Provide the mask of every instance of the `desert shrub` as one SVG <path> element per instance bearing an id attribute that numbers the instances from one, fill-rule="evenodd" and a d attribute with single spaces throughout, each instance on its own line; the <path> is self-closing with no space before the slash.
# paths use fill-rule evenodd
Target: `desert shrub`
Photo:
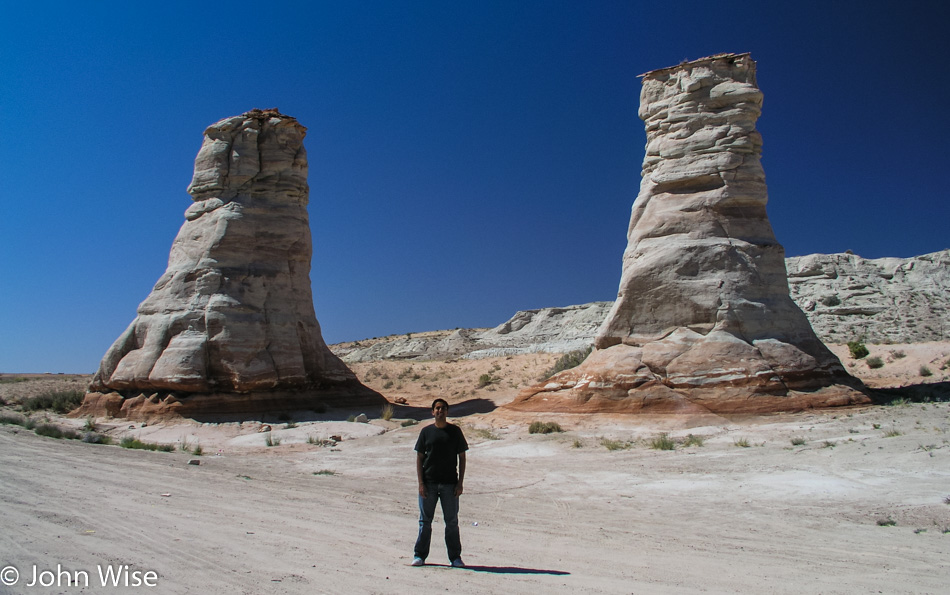
<path id="1" fill-rule="evenodd" d="M 906 357 L 906 353 L 902 350 L 898 350 L 891 353 L 894 359 L 901 359 L 905 357 Z"/>
<path id="2" fill-rule="evenodd" d="M 483 388 L 497 381 L 498 379 L 494 377 L 490 374 L 486 373 L 479 376 L 477 386 L 479 388 Z"/>
<path id="3" fill-rule="evenodd" d="M 88 443 L 99 444 L 103 444 L 107 445 L 112 443 L 112 440 L 110 436 L 97 433 L 98 432 L 86 432 L 82 437 L 82 441 Z"/>
<path id="4" fill-rule="evenodd" d="M 74 430 L 61 428 L 53 424 L 39 424 L 34 430 L 37 435 L 49 437 L 57 439 L 80 439 L 81 437 L 79 433 Z"/>
<path id="5" fill-rule="evenodd" d="M 498 440 L 501 438 L 499 436 L 493 433 L 491 429 L 479 428 L 472 428 L 471 433 L 477 437 L 484 439 L 491 440 Z"/>
<path id="6" fill-rule="evenodd" d="M 281 439 L 277 437 L 273 437 L 269 432 L 265 439 L 265 445 L 268 447 L 279 446 L 281 442 Z"/>
<path id="7" fill-rule="evenodd" d="M 837 295 L 830 295 L 824 297 L 820 300 L 822 304 L 828 307 L 832 307 L 835 306 L 840 305 L 841 301 Z"/>
<path id="8" fill-rule="evenodd" d="M 574 439 L 572 446 L 574 448 L 582 448 L 583 446 L 583 442 L 579 439 Z"/>
<path id="9" fill-rule="evenodd" d="M 892 429 L 886 432 L 885 431 L 884 437 L 896 437 L 902 435 L 901 431 L 894 429 Z"/>
<path id="10" fill-rule="evenodd" d="M 384 389 L 389 389 L 393 387 L 394 386 L 394 382 L 392 380 L 388 380 L 384 383 L 383 388 Z"/>
<path id="11" fill-rule="evenodd" d="M 315 471 L 314 470 L 313 475 L 320 476 L 332 476 L 336 474 L 336 472 L 332 470 L 326 469 L 322 469 L 324 470 Z"/>
<path id="12" fill-rule="evenodd" d="M 611 451 L 618 450 L 628 449 L 631 445 L 627 442 L 606 438 L 601 438 L 601 443 L 606 449 Z"/>
<path id="13" fill-rule="evenodd" d="M 37 435 L 60 439 L 63 437 L 62 431 L 56 426 L 51 424 L 39 424 L 34 430 Z"/>
<path id="14" fill-rule="evenodd" d="M 919 369 L 919 374 L 923 377 L 927 377 L 932 376 L 932 371 L 926 366 L 921 365 Z"/>
<path id="15" fill-rule="evenodd" d="M 576 350 L 562 355 L 555 363 L 553 367 L 544 374 L 542 380 L 549 378 L 562 371 L 576 367 L 584 361 L 592 351 L 594 347 L 588 347 L 587 349 L 581 350 Z"/>
<path id="16" fill-rule="evenodd" d="M 25 411 L 47 410 L 50 409 L 58 413 L 67 413 L 75 409 L 82 403 L 84 395 L 83 391 L 74 390 L 72 391 L 55 391 L 46 393 L 25 399 L 21 404 L 21 408 Z"/>
<path id="17" fill-rule="evenodd" d="M 866 346 L 862 342 L 858 341 L 849 341 L 847 344 L 850 354 L 853 359 L 861 359 L 865 357 L 870 353 Z"/>
<path id="18" fill-rule="evenodd" d="M 791 444 L 794 446 L 799 446 L 804 445 L 806 444 L 806 440 L 803 436 L 798 436 L 796 437 L 791 438 Z"/>
<path id="19" fill-rule="evenodd" d="M 880 368 L 884 366 L 884 361 L 880 357 L 874 356 L 866 359 L 866 362 L 869 368 L 874 369 Z"/>
<path id="20" fill-rule="evenodd" d="M 877 519 L 877 525 L 880 526 L 894 526 L 897 524 L 896 521 L 889 517 L 881 519 Z"/>
<path id="21" fill-rule="evenodd" d="M 5 414 L 0 414 L 0 425 L 16 425 L 20 426 L 24 425 L 28 419 L 18 415 Z"/>
<path id="22" fill-rule="evenodd" d="M 704 438 L 701 436 L 696 436 L 692 434 L 689 434 L 683 442 L 683 447 L 696 446 L 702 447 L 704 444 Z"/>
<path id="23" fill-rule="evenodd" d="M 557 422 L 549 422 L 534 421 L 530 425 L 528 430 L 530 434 L 543 434 L 564 432 L 563 430 Z"/>
<path id="24" fill-rule="evenodd" d="M 163 444 L 144 442 L 136 438 L 127 436 L 120 440 L 120 446 L 124 448 L 153 451 L 172 452 L 175 450 L 175 446 L 170 444 Z"/>
<path id="25" fill-rule="evenodd" d="M 199 445 L 195 445 L 191 452 L 195 456 L 202 456 L 203 454 L 203 448 Z"/>
<path id="26" fill-rule="evenodd" d="M 658 450 L 674 450 L 676 445 L 674 441 L 665 433 L 663 433 L 651 440 L 651 448 Z"/>
<path id="27" fill-rule="evenodd" d="M 739 438 L 734 441 L 734 445 L 738 447 L 747 448 L 751 446 L 750 443 L 747 438 L 743 437 Z"/>
<path id="28" fill-rule="evenodd" d="M 391 420 L 394 414 L 394 406 L 388 402 L 387 404 L 383 405 L 381 411 L 381 419 L 387 421 Z"/>

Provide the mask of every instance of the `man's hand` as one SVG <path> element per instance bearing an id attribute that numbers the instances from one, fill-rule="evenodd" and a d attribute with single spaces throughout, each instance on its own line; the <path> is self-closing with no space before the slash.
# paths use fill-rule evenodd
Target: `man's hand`
<path id="1" fill-rule="evenodd" d="M 418 488 L 418 492 L 421 497 L 426 498 L 427 496 L 427 491 L 425 485 L 423 471 L 423 464 L 424 456 L 422 452 L 417 452 L 416 463 L 416 467 Z"/>
<path id="2" fill-rule="evenodd" d="M 458 454 L 458 481 L 455 490 L 455 497 L 460 496 L 463 492 L 463 485 L 466 469 L 466 454 L 464 451 Z"/>

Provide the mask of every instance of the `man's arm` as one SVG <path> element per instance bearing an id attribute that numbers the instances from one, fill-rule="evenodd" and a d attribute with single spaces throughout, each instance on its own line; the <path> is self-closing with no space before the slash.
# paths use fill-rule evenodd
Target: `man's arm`
<path id="1" fill-rule="evenodd" d="M 459 462 L 459 467 L 458 482 L 456 486 L 455 493 L 456 497 L 460 496 L 463 492 L 463 484 L 466 466 L 466 454 L 464 451 L 458 454 Z"/>
<path id="2" fill-rule="evenodd" d="M 420 496 L 424 498 L 427 496 L 426 489 L 423 477 L 423 464 L 424 456 L 422 452 L 417 452 L 416 467 L 418 486 L 418 492 Z"/>

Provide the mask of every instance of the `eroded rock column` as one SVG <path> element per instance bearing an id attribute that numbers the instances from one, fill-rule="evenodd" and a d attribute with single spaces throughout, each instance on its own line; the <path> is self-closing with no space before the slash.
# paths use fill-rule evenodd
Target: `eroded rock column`
<path id="1" fill-rule="evenodd" d="M 312 245 L 308 217 L 308 165 L 303 140 L 307 130 L 294 119 L 275 110 L 254 110 L 220 121 L 207 128 L 188 190 L 195 202 L 185 211 L 185 220 L 171 248 L 167 270 L 138 309 L 136 318 L 107 352 L 89 389 L 98 393 L 112 393 L 110 407 L 136 408 L 135 398 L 158 407 L 224 413 L 303 406 L 328 397 L 382 399 L 357 381 L 355 376 L 325 345 L 314 311 L 310 279 Z M 193 395 L 204 395 L 203 399 L 187 400 Z"/>
<path id="2" fill-rule="evenodd" d="M 640 191 L 632 209 L 618 298 L 597 335 L 596 350 L 582 366 L 522 392 L 512 406 L 521 409 L 754 412 L 846 404 L 867 399 L 833 354 L 819 341 L 802 312 L 789 297 L 783 249 L 774 236 L 766 211 L 767 190 L 760 158 L 762 140 L 755 127 L 763 101 L 755 80 L 755 63 L 748 54 L 727 54 L 702 59 L 644 74 L 639 115 L 646 122 L 647 142 Z"/>

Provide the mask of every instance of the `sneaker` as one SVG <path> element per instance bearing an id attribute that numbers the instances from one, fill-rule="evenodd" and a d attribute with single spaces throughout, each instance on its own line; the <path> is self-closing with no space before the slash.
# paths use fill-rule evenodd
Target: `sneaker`
<path id="1" fill-rule="evenodd" d="M 451 566 L 454 567 L 459 568 L 463 568 L 466 566 L 465 565 L 461 558 L 457 558 L 451 562 Z"/>
<path id="2" fill-rule="evenodd" d="M 416 567 L 420 566 L 424 566 L 425 562 L 424 559 L 418 557 L 414 557 L 410 565 Z"/>

